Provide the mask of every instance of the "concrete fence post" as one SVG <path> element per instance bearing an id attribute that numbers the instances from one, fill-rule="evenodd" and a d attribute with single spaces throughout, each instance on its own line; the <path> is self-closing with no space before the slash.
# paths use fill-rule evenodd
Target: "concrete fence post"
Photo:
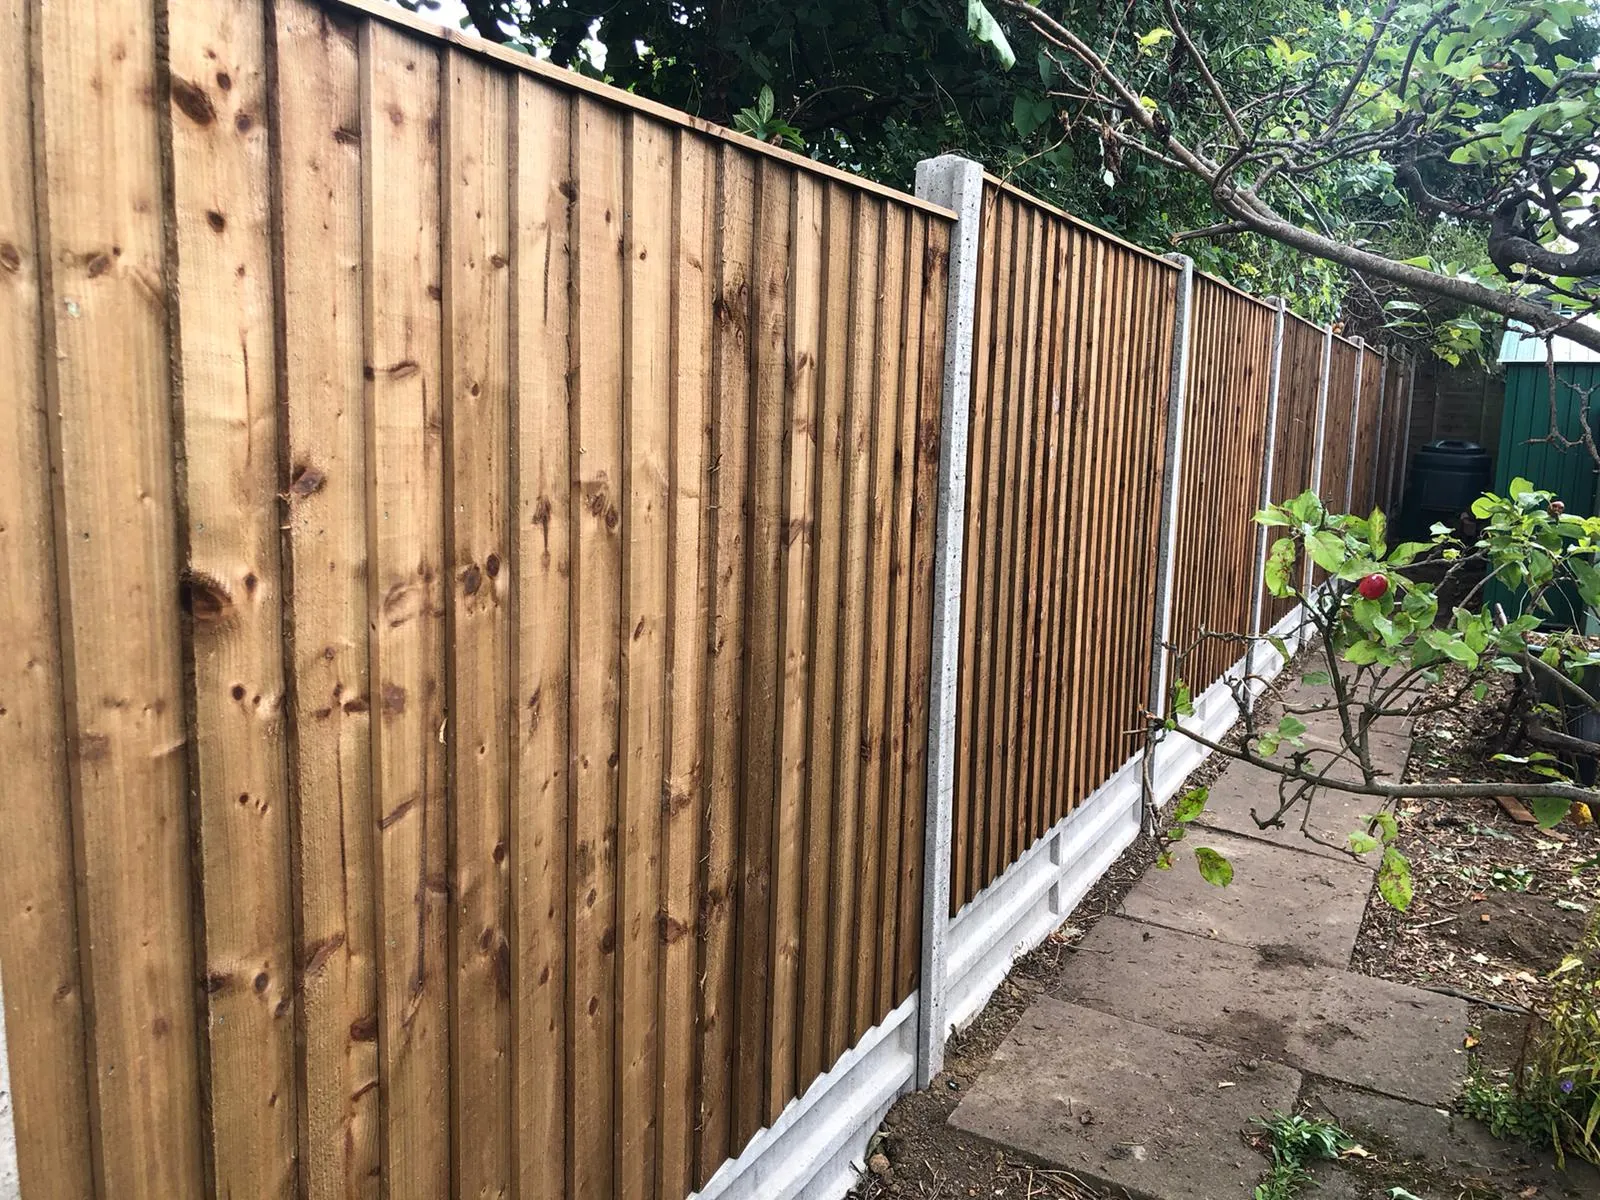
<path id="1" fill-rule="evenodd" d="M 1313 459 L 1310 478 L 1310 489 L 1320 497 L 1323 491 L 1323 472 L 1325 449 L 1327 406 L 1331 383 L 1331 360 L 1334 334 L 1330 326 L 1323 331 L 1323 345 L 1320 359 L 1318 393 L 1313 446 Z M 1307 556 L 1302 591 L 1309 597 L 1314 579 L 1314 565 Z"/>
<path id="2" fill-rule="evenodd" d="M 941 408 L 941 427 L 934 576 L 934 602 L 929 713 L 929 750 L 926 782 L 922 946 L 917 1029 L 916 1083 L 926 1088 L 943 1066 L 946 1033 L 946 989 L 953 791 L 955 773 L 957 681 L 960 638 L 964 513 L 968 459 L 968 428 L 983 177 L 980 164 L 949 154 L 917 164 L 915 195 L 956 212 L 948 271 L 948 298 Z"/>
<path id="3" fill-rule="evenodd" d="M 1347 513 L 1352 510 L 1354 498 L 1353 486 L 1355 466 L 1361 425 L 1360 417 L 1365 354 L 1365 341 L 1358 336 L 1355 340 L 1356 355 L 1351 416 L 1351 432 L 1346 474 L 1346 482 L 1342 510 Z"/>
<path id="4" fill-rule="evenodd" d="M 1379 507 L 1382 496 L 1384 453 L 1384 421 L 1386 413 L 1386 387 L 1388 372 L 1388 361 L 1387 348 L 1381 346 L 1377 352 L 1380 358 L 1378 381 L 1374 444 L 1373 452 L 1371 496 L 1362 502 L 1369 510 Z"/>
<path id="5" fill-rule="evenodd" d="M 1403 509 L 1403 503 L 1409 468 L 1409 448 L 1417 361 L 1414 353 L 1408 359 L 1405 408 L 1403 423 L 1398 481 L 1394 499 L 1397 506 Z"/>
<path id="6" fill-rule="evenodd" d="M 1155 717 L 1165 716 L 1167 645 L 1171 638 L 1178 525 L 1187 394 L 1190 365 L 1194 263 L 1187 255 L 1173 254 L 1167 257 L 1180 266 L 1174 303 L 1171 365 L 1165 436 L 1165 456 L 1161 490 L 1155 593 L 1152 627 L 1152 646 L 1148 691 L 1148 711 Z"/>
<path id="7" fill-rule="evenodd" d="M 1287 311 L 1286 300 L 1276 297 L 1268 379 L 1268 403 L 1258 508 L 1264 508 L 1272 503 L 1274 481 L 1273 477 L 1276 442 L 1276 426 L 1281 386 L 1282 360 Z M 1262 635 L 1265 606 L 1265 569 L 1269 540 L 1269 529 L 1258 525 L 1254 563 L 1250 633 L 1253 639 Z M 1245 659 L 1246 677 L 1253 671 L 1255 643 L 1252 639 L 1247 648 Z"/>

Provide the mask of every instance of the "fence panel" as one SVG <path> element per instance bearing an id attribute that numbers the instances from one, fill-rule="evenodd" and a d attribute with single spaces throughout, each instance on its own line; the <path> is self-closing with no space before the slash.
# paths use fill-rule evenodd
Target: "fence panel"
<path id="1" fill-rule="evenodd" d="M 1386 397 L 1384 374 L 1384 356 L 1369 346 L 1361 350 L 1358 404 L 1355 421 L 1356 451 L 1352 475 L 1350 511 L 1365 516 L 1376 505 L 1379 470 L 1380 431 Z"/>
<path id="2" fill-rule="evenodd" d="M 1324 330 L 1292 314 L 1286 316 L 1282 353 L 1270 499 L 1273 504 L 1296 496 L 1312 487 L 1324 339 Z M 1274 597 L 1264 592 L 1263 629 L 1270 629 L 1295 606 L 1293 597 Z"/>
<path id="3" fill-rule="evenodd" d="M 1161 471 L 1177 269 L 990 179 L 982 203 L 963 576 L 962 651 L 958 683 L 958 765 L 953 826 L 951 910 L 959 909 L 1137 750 L 1138 713 L 1148 658 L 1159 496 L 1148 487 Z M 1119 619 L 1104 620 L 1099 581 L 1116 578 Z"/>
<path id="4" fill-rule="evenodd" d="M 1196 696 L 1213 684 L 1240 655 L 1240 645 L 1213 640 L 1196 645 L 1201 629 L 1231 634 L 1249 631 L 1256 537 L 1251 518 L 1259 506 L 1267 417 L 1274 309 L 1209 277 L 1195 276 L 1190 378 L 1187 396 L 1174 582 L 1172 642 L 1185 656 L 1183 676 Z"/>
<path id="5" fill-rule="evenodd" d="M 17 635 L 0 739 L 25 787 L 6 792 L 0 941 L 26 1195 L 685 1197 L 910 994 L 917 974 L 938 418 L 950 225 L 945 211 L 382 7 L 338 0 L 242 0 L 174 14 L 164 34 L 146 4 L 98 0 L 81 6 L 6 6 L 0 60 L 0 250 L 6 389 L 0 615 Z"/>
<path id="6" fill-rule="evenodd" d="M 1352 476 L 1352 458 L 1355 436 L 1357 367 L 1360 351 L 1357 345 L 1336 334 L 1331 350 L 1329 364 L 1330 375 L 1325 423 L 1324 453 L 1319 493 L 1325 505 L 1332 511 L 1346 511 Z"/>

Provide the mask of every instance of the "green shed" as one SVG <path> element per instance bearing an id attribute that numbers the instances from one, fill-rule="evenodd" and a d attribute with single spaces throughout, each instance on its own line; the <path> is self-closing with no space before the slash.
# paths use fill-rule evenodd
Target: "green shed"
<path id="1" fill-rule="evenodd" d="M 1550 430 L 1550 367 L 1545 342 L 1512 327 L 1504 336 L 1499 360 L 1505 373 L 1505 403 L 1495 471 L 1495 491 L 1504 496 L 1513 477 L 1527 478 L 1538 488 L 1556 493 L 1573 514 L 1589 516 L 1597 512 L 1597 470 L 1591 457 L 1581 446 L 1568 448 L 1549 442 L 1532 440 L 1546 437 Z M 1580 411 L 1587 404 L 1591 429 L 1600 437 L 1596 413 L 1600 408 L 1600 353 L 1558 337 L 1553 344 L 1558 429 L 1564 437 L 1576 440 L 1581 436 Z"/>
<path id="2" fill-rule="evenodd" d="M 1495 468 L 1495 492 L 1506 495 L 1512 478 L 1526 478 L 1537 488 L 1555 493 L 1573 515 L 1591 516 L 1600 511 L 1600 475 L 1591 456 L 1581 445 L 1567 446 L 1547 440 L 1551 425 L 1550 385 L 1552 357 L 1556 384 L 1555 417 L 1561 437 L 1577 441 L 1582 432 L 1579 414 L 1587 407 L 1590 429 L 1600 441 L 1600 353 L 1558 336 L 1548 352 L 1544 341 L 1514 327 L 1504 335 L 1499 360 L 1505 375 L 1505 404 Z M 1571 614 L 1556 614 L 1551 623 L 1571 626 Z"/>

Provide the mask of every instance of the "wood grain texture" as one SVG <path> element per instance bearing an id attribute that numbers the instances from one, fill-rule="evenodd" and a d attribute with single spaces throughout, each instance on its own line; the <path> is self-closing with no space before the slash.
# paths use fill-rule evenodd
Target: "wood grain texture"
<path id="1" fill-rule="evenodd" d="M 661 972 L 658 1195 L 669 1199 L 687 1195 L 694 1187 L 698 1054 L 701 845 L 707 807 L 705 758 L 712 535 L 711 323 L 715 235 L 716 155 L 710 143 L 685 132 L 675 136 L 672 341 L 674 358 L 669 421 L 670 582 L 666 628 L 670 677 L 666 787 L 662 820 L 662 936 L 664 945 Z"/>
<path id="2" fill-rule="evenodd" d="M 842 523 L 848 407 L 849 330 L 851 294 L 853 204 L 849 192 L 830 184 L 822 198 L 823 246 L 819 267 L 820 317 L 814 423 L 813 594 L 811 607 L 805 865 L 797 1084 L 802 1090 L 833 1061 L 828 1049 L 829 998 L 833 978 L 830 957 L 831 900 L 836 869 L 834 825 L 836 762 L 841 751 L 834 731 L 838 712 L 839 653 L 842 603 Z"/>
<path id="3" fill-rule="evenodd" d="M 32 794 L 4 801 L 27 842 L 3 884 L 0 956 L 25 979 L 9 988 L 23 1169 L 44 1195 L 687 1196 L 911 994 L 917 971 L 941 373 L 950 225 L 939 210 L 396 16 L 335 0 L 227 0 L 200 13 L 106 0 L 65 8 L 3 0 L 16 111 L 0 114 L 15 195 L 0 196 L 0 285 L 11 376 L 0 500 L 1 605 L 21 634 L 0 685 L 0 729 Z"/>
<path id="4" fill-rule="evenodd" d="M 569 634 L 571 619 L 571 397 L 572 143 L 573 101 L 553 88 L 527 78 L 516 80 L 514 99 L 515 168 L 511 299 L 515 372 L 514 428 L 516 481 L 513 553 L 515 754 L 511 819 L 513 899 L 512 986 L 514 1154 L 517 1185 L 521 1195 L 559 1195 L 567 1188 L 571 1065 L 568 1035 L 569 911 L 575 894 L 569 884 L 569 837 L 573 827 L 570 740 Z"/>
<path id="5" fill-rule="evenodd" d="M 854 1042 L 856 939 L 859 926 L 862 797 L 860 788 L 865 674 L 866 588 L 869 542 L 868 527 L 871 478 L 871 424 L 875 379 L 878 279 L 882 210 L 874 201 L 856 196 L 853 230 L 847 412 L 844 437 L 844 498 L 841 517 L 841 635 L 838 645 L 834 848 L 831 945 L 831 977 L 827 1014 L 829 1062 Z"/>
<path id="6" fill-rule="evenodd" d="M 711 618 L 708 640 L 707 810 L 702 918 L 700 1104 L 697 1179 L 702 1184 L 735 1148 L 732 1134 L 736 1031 L 736 918 L 740 816 L 742 785 L 740 752 L 744 709 L 747 486 L 749 479 L 749 374 L 756 178 L 755 161 L 728 148 L 717 149 L 716 260 L 713 288 L 712 411 L 713 550 Z"/>
<path id="7" fill-rule="evenodd" d="M 621 115 L 585 99 L 576 108 L 574 138 L 574 234 L 572 343 L 575 371 L 571 408 L 572 522 L 571 724 L 574 784 L 571 886 L 573 890 L 570 956 L 572 1177 L 567 1192 L 577 1200 L 611 1195 L 615 1182 L 618 1127 L 616 1123 L 617 1005 L 619 730 L 623 544 L 630 530 L 624 524 L 623 384 L 625 126 Z"/>
<path id="8" fill-rule="evenodd" d="M 266 28 L 259 2 L 219 3 L 173 28 L 167 43 L 173 100 L 170 120 L 180 355 L 174 384 L 181 406 L 192 640 L 195 789 L 202 874 L 212 1162 L 218 1191 L 286 1197 L 294 1191 L 297 1128 L 294 1071 L 295 994 L 287 774 L 278 513 L 279 472 L 268 141 Z"/>
<path id="9" fill-rule="evenodd" d="M 801 1033 L 808 1016 L 799 1003 L 806 860 L 805 853 L 811 652 L 816 424 L 823 246 L 823 188 L 814 179 L 795 177 L 788 273 L 784 427 L 780 442 L 783 463 L 781 523 L 779 529 L 779 626 L 775 669 L 778 675 L 775 805 L 772 850 L 772 926 L 767 1117 L 769 1123 L 805 1085 L 799 1060 Z"/>
<path id="10" fill-rule="evenodd" d="M 294 587 L 288 603 L 290 710 L 288 745 L 295 816 L 292 864 L 298 898 L 299 1018 L 303 1048 L 299 1067 L 300 1185 L 309 1198 L 375 1197 L 380 1186 L 377 1000 L 367 587 L 368 468 L 363 374 L 361 105 L 356 31 L 305 0 L 284 0 L 274 7 L 274 60 L 295 64 L 296 87 L 273 90 L 278 150 L 273 181 L 280 228 L 279 286 L 286 491 L 285 558 Z"/>
<path id="11" fill-rule="evenodd" d="M 178 599 L 183 566 L 174 483 L 175 440 L 169 359 L 168 268 L 163 227 L 162 112 L 155 31 L 146 6 L 127 0 L 102 0 L 94 5 L 33 7 L 33 74 L 40 261 L 50 263 L 42 292 L 46 404 L 51 434 L 66 741 L 86 1006 L 92 1154 L 101 1196 L 200 1195 L 206 1187 L 201 1078 L 194 982 L 197 943 L 190 908 L 187 725 Z"/>
<path id="12" fill-rule="evenodd" d="M 623 525 L 619 806 L 618 915 L 618 1192 L 632 1197 L 653 1195 L 656 1136 L 660 924 L 661 812 L 665 776 L 667 636 L 669 573 L 669 430 L 671 374 L 672 190 L 659 184 L 672 178 L 673 136 L 668 128 L 633 115 L 628 119 L 624 183 L 625 240 L 624 379 L 622 445 Z"/>
<path id="13" fill-rule="evenodd" d="M 454 52 L 445 58 L 443 82 L 443 319 L 448 671 L 447 694 L 450 795 L 450 1004 L 452 1127 L 469 1133 L 454 1142 L 452 1182 L 456 1195 L 492 1196 L 508 1192 L 512 1176 L 510 1023 L 512 992 L 509 837 L 511 726 L 511 626 L 510 511 L 512 496 L 510 290 L 510 83 L 501 73 Z"/>
<path id="14" fill-rule="evenodd" d="M 42 356 L 45 330 L 40 293 L 45 268 L 35 213 L 35 167 L 29 91 L 31 3 L 7 0 L 0 4 L 0 375 L 8 384 L 0 392 L 0 622 L 8 632 L 0 657 L 0 759 L 8 764 L 9 785 L 0 792 L 0 822 L 7 832 L 0 840 L 0 966 L 20 1182 L 30 1197 L 67 1200 L 93 1195 L 89 1094 L 84 1055 L 85 992 L 79 959 L 78 916 L 62 702 L 62 671 L 47 396 Z"/>
<path id="15" fill-rule="evenodd" d="M 364 260 L 369 484 L 369 612 L 376 719 L 372 724 L 380 987 L 378 1033 L 383 1103 L 383 1168 L 388 1196 L 436 1196 L 450 1190 L 450 1089 L 445 661 L 445 464 L 441 300 L 440 59 L 434 47 L 415 43 L 384 26 L 369 22 L 362 30 Z"/>

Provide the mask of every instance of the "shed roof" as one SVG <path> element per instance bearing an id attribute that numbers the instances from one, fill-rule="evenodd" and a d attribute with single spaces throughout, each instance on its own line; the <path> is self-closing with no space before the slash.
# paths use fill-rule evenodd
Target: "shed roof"
<path id="1" fill-rule="evenodd" d="M 1499 359 L 1500 364 L 1523 363 L 1544 364 L 1548 360 L 1544 341 L 1532 335 L 1526 326 L 1512 323 L 1503 336 Z M 1600 352 L 1561 337 L 1553 339 L 1554 361 L 1558 363 L 1600 363 Z M 1583 319 L 1581 324 L 1600 330 L 1600 320 L 1592 316 Z"/>

